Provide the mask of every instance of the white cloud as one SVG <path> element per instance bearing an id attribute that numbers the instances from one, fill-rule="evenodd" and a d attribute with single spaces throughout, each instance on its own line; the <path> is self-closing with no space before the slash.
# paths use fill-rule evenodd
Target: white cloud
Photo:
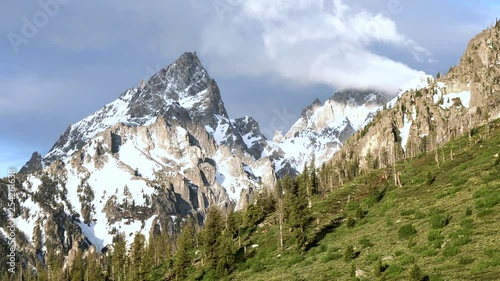
<path id="1" fill-rule="evenodd" d="M 398 31 L 396 23 L 381 13 L 372 13 L 358 7 L 352 7 L 340 0 L 335 0 L 327 6 L 326 1 L 304 0 L 291 1 L 287 0 L 270 1 L 262 0 L 242 1 L 236 13 L 223 21 L 217 20 L 211 21 L 205 29 L 202 52 L 213 64 L 224 66 L 224 74 L 246 74 L 277 75 L 301 83 L 322 83 L 337 87 L 351 87 L 374 88 L 394 92 L 415 74 L 415 70 L 389 57 L 372 51 L 374 44 L 386 44 L 392 47 L 405 50 L 418 61 L 428 60 L 431 54 L 424 48 Z M 215 70 L 223 70 L 220 66 Z"/>

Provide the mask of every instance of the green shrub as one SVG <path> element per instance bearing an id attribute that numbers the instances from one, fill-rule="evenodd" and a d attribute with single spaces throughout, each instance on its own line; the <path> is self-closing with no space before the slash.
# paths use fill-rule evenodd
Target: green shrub
<path id="1" fill-rule="evenodd" d="M 467 179 L 463 178 L 459 178 L 454 181 L 453 182 L 453 186 L 458 187 L 464 185 L 467 181 Z"/>
<path id="2" fill-rule="evenodd" d="M 444 239 L 444 237 L 441 233 L 441 230 L 437 229 L 431 229 L 429 232 L 428 237 L 427 237 L 429 242 L 435 247 L 433 248 L 440 248 L 443 243 Z"/>
<path id="3" fill-rule="evenodd" d="M 378 260 L 380 257 L 380 255 L 376 253 L 367 253 L 366 255 L 366 259 L 368 262 L 368 264 L 374 263 L 373 262 Z"/>
<path id="4" fill-rule="evenodd" d="M 401 216 L 409 216 L 415 214 L 415 210 L 413 209 L 410 209 L 406 210 L 402 210 L 400 213 Z"/>
<path id="5" fill-rule="evenodd" d="M 499 204 L 500 204 L 500 191 L 499 189 L 495 189 L 488 187 L 484 187 L 474 193 L 475 204 L 477 209 L 487 208 L 491 208 Z"/>
<path id="6" fill-rule="evenodd" d="M 448 257 L 456 256 L 459 252 L 460 252 L 458 247 L 454 245 L 450 245 L 446 247 L 445 247 L 443 251 L 443 256 Z"/>
<path id="7" fill-rule="evenodd" d="M 364 210 L 363 209 L 361 206 L 358 206 L 356 210 L 356 216 L 358 219 L 362 219 L 366 216 L 367 212 Z"/>
<path id="8" fill-rule="evenodd" d="M 431 171 L 428 171 L 426 178 L 426 182 L 428 185 L 432 185 L 435 181 L 436 179 L 435 175 L 433 175 Z"/>
<path id="9" fill-rule="evenodd" d="M 341 258 L 342 258 L 342 254 L 341 254 L 337 252 L 332 252 L 334 253 L 329 252 L 320 259 L 322 263 L 326 263 L 331 261 L 333 260 L 337 260 Z"/>
<path id="10" fill-rule="evenodd" d="M 344 261 L 347 262 L 351 261 L 354 257 L 354 249 L 352 245 L 349 245 L 345 248 L 343 256 L 344 257 Z"/>
<path id="11" fill-rule="evenodd" d="M 341 248 L 337 246 L 330 246 L 332 247 L 328 247 L 328 251 L 329 253 L 340 252 Z"/>
<path id="12" fill-rule="evenodd" d="M 300 262 L 304 261 L 304 257 L 301 255 L 296 255 L 292 257 L 288 260 L 287 264 L 289 265 L 293 265 L 298 263 L 302 263 Z"/>
<path id="13" fill-rule="evenodd" d="M 483 218 L 492 214 L 493 214 L 493 210 L 491 209 L 484 209 L 480 210 L 477 214 L 478 218 Z"/>
<path id="14" fill-rule="evenodd" d="M 374 246 L 374 244 L 366 237 L 364 237 L 360 239 L 359 242 L 361 244 L 362 248 L 366 248 Z"/>
<path id="15" fill-rule="evenodd" d="M 401 226 L 399 230 L 398 231 L 398 235 L 400 239 L 407 239 L 417 233 L 417 231 L 414 226 L 410 224 L 406 224 L 406 225 Z"/>
<path id="16" fill-rule="evenodd" d="M 474 259 L 472 257 L 468 256 L 462 256 L 461 258 L 460 256 L 458 263 L 461 265 L 466 265 L 470 264 L 474 262 Z"/>
<path id="17" fill-rule="evenodd" d="M 354 201 L 351 201 L 347 203 L 345 209 L 346 207 L 346 210 L 350 211 L 354 211 L 358 208 L 359 204 L 358 203 Z"/>
<path id="18" fill-rule="evenodd" d="M 417 219 L 421 219 L 426 217 L 426 214 L 422 212 L 417 210 L 414 215 L 414 218 Z"/>
<path id="19" fill-rule="evenodd" d="M 413 239 L 413 236 L 409 238 L 407 242 L 407 247 L 410 248 L 414 248 L 412 247 L 416 246 L 417 242 Z"/>
<path id="20" fill-rule="evenodd" d="M 404 254 L 399 257 L 398 258 L 399 261 L 401 265 L 413 264 L 415 260 L 416 259 L 412 256 L 408 254 Z"/>
<path id="21" fill-rule="evenodd" d="M 430 223 L 432 228 L 435 229 L 443 228 L 448 225 L 451 220 L 451 216 L 449 214 L 443 215 L 445 214 L 433 214 L 430 218 Z"/>
<path id="22" fill-rule="evenodd" d="M 323 244 L 319 245 L 320 246 L 314 248 L 313 252 L 315 255 L 325 252 L 327 249 L 326 245 Z"/>
<path id="23" fill-rule="evenodd" d="M 354 279 L 354 278 L 356 274 L 356 267 L 354 263 L 351 264 L 350 276 Z"/>
<path id="24" fill-rule="evenodd" d="M 386 273 L 389 275 L 398 275 L 404 271 L 405 270 L 401 267 L 397 265 L 389 265 L 387 269 L 386 268 Z"/>
<path id="25" fill-rule="evenodd" d="M 252 263 L 250 267 L 252 271 L 256 272 L 260 272 L 265 270 L 265 266 L 264 265 L 260 260 L 256 259 L 252 262 Z"/>
<path id="26" fill-rule="evenodd" d="M 375 276 L 379 276 L 387 269 L 388 265 L 382 262 L 382 258 L 380 257 L 379 257 L 376 264 L 375 263 L 374 270 L 374 274 Z"/>
<path id="27" fill-rule="evenodd" d="M 489 257 L 492 258 L 496 255 L 498 255 L 500 258 L 500 249 L 493 248 L 487 247 L 489 248 L 484 249 L 484 254 Z"/>
<path id="28" fill-rule="evenodd" d="M 414 264 L 411 269 L 410 274 L 411 281 L 412 280 L 416 281 L 420 281 L 424 280 L 425 277 L 422 271 L 418 265 L 416 264 Z M 428 280 L 428 277 L 427 278 Z"/>
<path id="29" fill-rule="evenodd" d="M 467 228 L 462 228 L 450 234 L 450 238 L 454 239 L 452 244 L 456 246 L 459 246 L 468 244 L 470 241 L 470 237 L 472 234 L 471 229 Z"/>
<path id="30" fill-rule="evenodd" d="M 353 228 L 355 226 L 356 222 L 356 220 L 354 218 L 350 217 L 348 217 L 347 220 L 346 224 L 348 228 Z"/>
<path id="31" fill-rule="evenodd" d="M 421 255 L 427 257 L 435 256 L 439 253 L 438 252 L 434 247 L 425 246 L 421 248 L 420 247 L 419 251 Z"/>

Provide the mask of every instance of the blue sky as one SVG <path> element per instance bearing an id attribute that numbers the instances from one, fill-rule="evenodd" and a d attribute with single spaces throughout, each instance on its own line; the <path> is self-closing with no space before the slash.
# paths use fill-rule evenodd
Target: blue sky
<path id="1" fill-rule="evenodd" d="M 67 127 L 115 99 L 126 89 L 134 86 L 174 60 L 186 51 L 196 51 L 212 77 L 218 82 L 225 105 L 232 118 L 247 115 L 254 116 L 269 137 L 275 129 L 286 130 L 298 117 L 302 109 L 317 97 L 324 101 L 335 89 L 348 87 L 373 88 L 394 92 L 418 70 L 433 74 L 446 71 L 458 62 L 469 40 L 475 35 L 493 23 L 500 12 L 499 4 L 494 1 L 366 0 L 353 1 L 329 0 L 189 0 L 111 1 L 40 0 L 36 1 L 3 1 L 0 5 L 0 120 L 0 176 L 5 175 L 9 167 L 20 168 L 35 150 L 44 155 Z"/>

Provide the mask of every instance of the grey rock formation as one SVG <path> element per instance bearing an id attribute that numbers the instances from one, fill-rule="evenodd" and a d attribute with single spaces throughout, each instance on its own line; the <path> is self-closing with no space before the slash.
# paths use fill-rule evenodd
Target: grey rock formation
<path id="1" fill-rule="evenodd" d="M 27 161 L 25 165 L 20 169 L 19 173 L 27 173 L 39 171 L 43 169 L 42 161 L 43 159 L 41 155 L 37 152 L 34 152 L 31 157 L 29 161 Z"/>

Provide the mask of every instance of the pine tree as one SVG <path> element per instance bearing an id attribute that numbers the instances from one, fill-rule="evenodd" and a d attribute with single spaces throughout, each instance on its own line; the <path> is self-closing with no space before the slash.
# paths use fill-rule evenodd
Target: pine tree
<path id="1" fill-rule="evenodd" d="M 211 207 L 208 211 L 206 222 L 202 234 L 202 240 L 203 250 L 205 257 L 205 265 L 208 270 L 212 269 L 216 269 L 217 263 L 219 257 L 220 237 L 222 233 L 224 227 L 224 223 L 222 215 L 220 210 L 215 207 Z"/>
<path id="2" fill-rule="evenodd" d="M 242 230 L 243 226 L 243 216 L 242 218 L 243 213 L 241 212 L 237 212 L 231 211 L 228 215 L 226 222 L 226 230 L 229 234 L 231 238 L 232 239 L 237 238 L 238 240 L 239 245 L 241 248 L 241 239 L 240 234 Z"/>
<path id="3" fill-rule="evenodd" d="M 235 264 L 235 259 L 233 253 L 233 240 L 228 230 L 226 229 L 223 234 L 219 238 L 218 258 L 216 270 L 216 276 L 220 278 L 227 276 L 233 269 Z"/>
<path id="4" fill-rule="evenodd" d="M 70 275 L 70 280 L 81 281 L 79 280 L 84 280 L 86 266 L 83 259 L 82 258 L 82 251 L 78 250 L 75 256 L 75 258 L 72 265 L 71 264 Z"/>
<path id="5" fill-rule="evenodd" d="M 103 275 L 102 270 L 100 262 L 100 256 L 98 253 L 94 253 L 88 255 L 86 264 L 88 265 L 85 272 L 85 279 L 83 280 L 94 280 L 98 281 L 99 280 L 105 280 L 104 273 Z"/>
<path id="6" fill-rule="evenodd" d="M 306 191 L 306 195 L 308 209 L 312 207 L 312 198 L 311 200 L 312 194 L 312 188 L 310 179 L 310 175 L 308 166 L 305 163 L 304 166 L 303 171 L 299 178 L 299 183 L 303 189 L 304 188 Z"/>
<path id="7" fill-rule="evenodd" d="M 118 281 L 125 281 L 127 276 L 127 266 L 126 245 L 125 238 L 122 233 L 115 237 L 114 248 L 112 256 L 112 272 L 113 280 Z"/>
<path id="8" fill-rule="evenodd" d="M 160 236 L 150 235 L 144 259 L 144 265 L 146 269 L 150 267 L 155 268 L 162 264 L 166 264 L 169 268 L 171 265 L 171 249 L 169 240 L 166 231 L 162 231 Z"/>
<path id="9" fill-rule="evenodd" d="M 48 281 L 48 274 L 47 269 L 43 267 L 42 263 L 39 259 L 36 263 L 36 269 L 38 273 L 38 281 Z"/>
<path id="10" fill-rule="evenodd" d="M 192 253 L 193 247 L 195 243 L 195 237 L 194 220 L 189 220 L 184 226 L 178 239 L 177 244 L 177 250 L 175 256 L 173 267 L 174 274 L 176 280 L 184 280 L 188 273 L 189 267 L 191 266 L 192 258 Z"/>
<path id="11" fill-rule="evenodd" d="M 313 157 L 309 167 L 309 173 L 310 171 L 309 178 L 309 183 L 311 187 L 311 195 L 319 194 L 318 193 L 318 177 L 316 169 L 316 161 L 314 155 Z"/>
<path id="12" fill-rule="evenodd" d="M 172 250 L 169 237 L 166 230 L 163 230 L 160 236 L 156 247 L 158 250 L 157 252 L 159 261 L 155 261 L 157 265 L 161 263 L 165 263 L 168 267 L 172 267 Z"/>
<path id="13" fill-rule="evenodd" d="M 292 229 L 293 236 L 296 240 L 297 251 L 304 251 L 307 241 L 306 229 L 310 219 L 310 211 L 308 207 L 307 190 L 306 181 L 302 175 L 296 180 L 287 180 L 285 187 L 286 189 L 285 203 L 286 205 L 285 210 L 289 212 L 289 216 L 288 223 Z"/>
<path id="14" fill-rule="evenodd" d="M 145 276 L 146 269 L 149 269 L 148 265 L 144 264 L 145 254 L 144 248 L 145 246 L 145 237 L 141 233 L 137 233 L 134 238 L 134 241 L 131 248 L 131 274 L 132 280 L 144 280 Z"/>

